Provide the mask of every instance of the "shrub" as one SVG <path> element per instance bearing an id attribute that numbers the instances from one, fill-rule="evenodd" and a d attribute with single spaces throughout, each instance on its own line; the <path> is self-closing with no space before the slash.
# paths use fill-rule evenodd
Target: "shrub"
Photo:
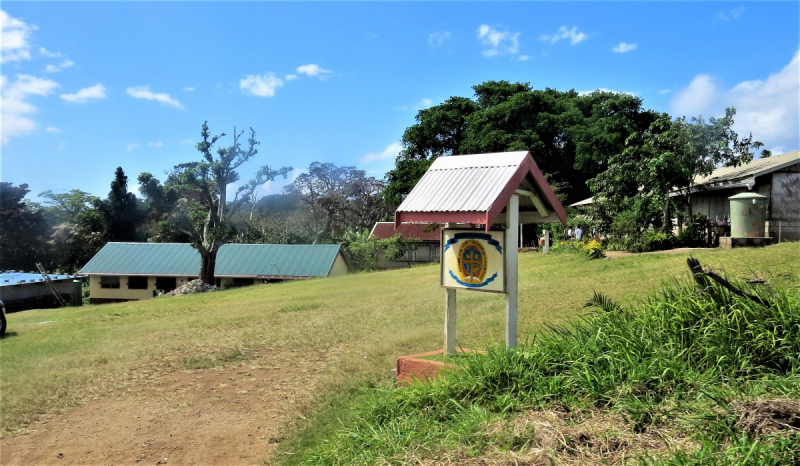
<path id="1" fill-rule="evenodd" d="M 569 328 L 553 328 L 516 350 L 494 345 L 486 354 L 454 360 L 460 370 L 430 382 L 402 389 L 376 390 L 373 399 L 361 406 L 355 420 L 345 426 L 334 441 L 320 445 L 308 462 L 328 464 L 393 464 L 415 452 L 431 455 L 439 445 L 468 444 L 479 450 L 485 447 L 485 421 L 526 409 L 549 404 L 604 407 L 624 414 L 626 421 L 639 431 L 663 421 L 667 409 L 686 417 L 697 411 L 698 403 L 717 402 L 723 396 L 740 396 L 754 387 L 796 386 L 800 360 L 800 299 L 781 290 L 751 289 L 740 295 L 714 282 L 673 283 L 641 304 L 626 308 L 597 293 L 589 302 L 600 309 Z M 735 420 L 712 420 L 720 411 L 706 411 L 692 427 L 707 435 L 723 424 L 728 429 L 707 444 L 711 456 L 749 434 L 733 427 Z M 797 451 L 796 439 L 778 450 Z"/>
<path id="2" fill-rule="evenodd" d="M 702 247 L 708 245 L 707 229 L 708 223 L 708 218 L 706 215 L 697 213 L 688 218 L 685 223 L 683 231 L 681 231 L 678 237 L 678 243 L 685 247 Z"/>
<path id="3" fill-rule="evenodd" d="M 640 242 L 642 251 L 656 251 L 672 249 L 676 246 L 676 239 L 674 235 L 666 232 L 653 230 L 648 230 L 641 238 Z"/>
<path id="4" fill-rule="evenodd" d="M 551 247 L 551 252 L 560 253 L 564 252 L 584 254 L 588 256 L 592 259 L 596 259 L 605 257 L 604 250 L 600 242 L 593 239 L 589 240 L 575 241 L 569 241 L 565 240 L 559 241 Z"/>
<path id="5" fill-rule="evenodd" d="M 594 239 L 592 239 L 587 243 L 583 246 L 583 250 L 588 254 L 590 258 L 595 259 L 606 257 L 605 256 L 601 243 Z"/>

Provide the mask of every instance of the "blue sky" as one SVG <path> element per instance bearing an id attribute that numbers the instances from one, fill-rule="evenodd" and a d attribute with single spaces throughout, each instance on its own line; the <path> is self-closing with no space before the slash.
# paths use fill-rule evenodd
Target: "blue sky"
<path id="1" fill-rule="evenodd" d="M 726 105 L 738 108 L 737 131 L 750 132 L 777 153 L 800 149 L 798 111 L 800 12 L 797 2 L 743 2 L 381 3 L 222 3 L 2 2 L 2 181 L 29 184 L 33 195 L 50 188 L 57 192 L 77 188 L 105 198 L 116 166 L 122 166 L 132 182 L 144 170 L 161 176 L 175 164 L 199 159 L 195 146 L 203 121 L 207 120 L 213 134 L 254 127 L 261 143 L 257 157 L 241 168 L 242 179 L 250 178 L 260 165 L 293 165 L 295 175 L 314 161 L 357 166 L 380 178 L 392 166 L 404 128 L 414 123 L 415 112 L 453 96 L 472 96 L 471 86 L 489 80 L 529 81 L 534 88 L 587 91 L 600 88 L 640 95 L 645 107 L 678 115 L 721 115 Z M 283 181 L 264 186 L 264 193 L 280 191 Z"/>

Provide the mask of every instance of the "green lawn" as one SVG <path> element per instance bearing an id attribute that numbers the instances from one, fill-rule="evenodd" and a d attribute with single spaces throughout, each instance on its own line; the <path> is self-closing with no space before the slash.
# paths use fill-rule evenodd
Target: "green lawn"
<path id="1" fill-rule="evenodd" d="M 9 333 L 0 342 L 0 420 L 4 437 L 22 431 L 42 416 L 60 412 L 93 397 L 103 396 L 152 370 L 167 371 L 241 362 L 258 349 L 279 346 L 296 350 L 296 354 L 327 349 L 337 353 L 332 373 L 318 374 L 325 379 L 318 399 L 331 403 L 319 410 L 335 412 L 336 403 L 350 403 L 346 398 L 334 398 L 346 388 L 365 383 L 386 383 L 397 356 L 439 349 L 443 342 L 444 291 L 438 286 L 438 266 L 433 266 L 299 282 L 256 286 L 211 294 L 77 308 L 26 311 L 9 315 Z M 575 254 L 546 255 L 527 253 L 520 256 L 520 337 L 522 341 L 547 324 L 563 323 L 585 312 L 583 304 L 597 290 L 625 304 L 642 297 L 667 278 L 686 275 L 685 254 L 657 254 L 593 261 Z M 758 273 L 789 288 L 800 284 L 800 243 L 757 249 L 696 251 L 694 255 L 703 262 L 743 278 Z M 504 341 L 504 297 L 497 294 L 461 292 L 458 297 L 458 345 L 480 350 L 492 343 Z M 304 433 L 307 443 L 327 433 L 323 425 L 315 432 Z"/>

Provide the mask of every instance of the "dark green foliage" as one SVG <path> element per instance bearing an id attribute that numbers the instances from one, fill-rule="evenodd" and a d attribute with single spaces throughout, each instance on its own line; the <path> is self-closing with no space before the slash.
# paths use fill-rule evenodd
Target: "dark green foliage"
<path id="1" fill-rule="evenodd" d="M 115 177 L 111 184 L 111 188 L 107 200 L 97 201 L 97 209 L 102 217 L 105 229 L 105 236 L 108 241 L 121 242 L 134 242 L 143 239 L 139 234 L 138 230 L 144 219 L 143 213 L 139 209 L 136 196 L 128 191 L 127 177 L 124 173 L 122 167 L 118 167 L 115 172 Z"/>
<path id="2" fill-rule="evenodd" d="M 659 114 L 646 131 L 632 132 L 625 142 L 624 149 L 611 154 L 606 166 L 589 183 L 596 202 L 590 210 L 603 225 L 603 231 L 609 231 L 615 218 L 626 210 L 635 212 L 638 229 L 643 230 L 652 227 L 656 229 L 671 229 L 671 211 L 687 210 L 692 215 L 689 199 L 697 178 L 709 175 L 713 170 L 721 166 L 737 166 L 750 162 L 754 156 L 752 150 L 763 146 L 762 142 L 755 141 L 751 134 L 741 138 L 732 128 L 736 109 L 728 108 L 724 117 L 705 120 L 701 117 L 687 119 L 683 117 L 674 120 L 667 114 Z M 681 197 L 670 197 L 676 189 Z"/>
<path id="3" fill-rule="evenodd" d="M 476 98 L 452 97 L 441 104 L 418 112 L 415 124 L 406 129 L 402 139 L 404 149 L 397 159 L 395 168 L 386 175 L 389 183 L 384 195 L 387 202 L 396 205 L 408 194 L 435 157 L 462 154 L 528 150 L 532 152 L 539 168 L 548 176 L 551 184 L 559 187 L 568 204 L 589 196 L 586 181 L 604 170 L 610 157 L 623 150 L 625 140 L 633 134 L 645 131 L 653 120 L 653 114 L 641 108 L 641 99 L 631 95 L 602 92 L 580 95 L 574 91 L 561 92 L 553 89 L 532 90 L 528 83 L 511 83 L 507 81 L 489 81 L 473 87 Z"/>
<path id="4" fill-rule="evenodd" d="M 460 369 L 432 382 L 401 389 L 378 390 L 352 423 L 346 424 L 334 441 L 319 447 L 309 462 L 338 464 L 392 462 L 413 451 L 424 457 L 446 445 L 460 445 L 480 451 L 487 440 L 483 420 L 553 403 L 580 406 L 596 406 L 622 413 L 635 432 L 666 422 L 676 422 L 699 438 L 707 451 L 679 453 L 664 459 L 669 464 L 729 464 L 719 458 L 750 464 L 787 464 L 769 458 L 791 458 L 798 450 L 797 436 L 757 438 L 734 426 L 736 418 L 726 414 L 730 401 L 749 393 L 763 393 L 764 389 L 797 393 L 797 373 L 800 368 L 800 299 L 781 290 L 753 288 L 748 291 L 771 304 L 767 305 L 733 293 L 713 281 L 702 287 L 691 282 L 671 284 L 639 306 L 623 308 L 597 293 L 590 302 L 604 311 L 587 315 L 581 322 L 568 327 L 551 329 L 515 351 L 498 346 L 489 348 L 488 354 L 454 360 Z"/>
<path id="5" fill-rule="evenodd" d="M 27 183 L 16 186 L 9 182 L 0 182 L 0 270 L 20 270 L 31 271 L 36 270 L 36 262 L 46 261 L 46 241 L 49 233 L 43 210 L 29 207 L 23 200 L 29 191 Z"/>
<path id="6" fill-rule="evenodd" d="M 708 245 L 708 229 L 709 221 L 706 215 L 697 213 L 686 219 L 683 230 L 681 232 L 677 240 L 678 243 L 685 247 L 702 247 Z"/>

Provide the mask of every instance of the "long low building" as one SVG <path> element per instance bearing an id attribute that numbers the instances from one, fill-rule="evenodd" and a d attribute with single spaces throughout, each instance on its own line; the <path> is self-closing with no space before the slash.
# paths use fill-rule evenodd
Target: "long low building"
<path id="1" fill-rule="evenodd" d="M 7 271 L 0 273 L 0 298 L 9 312 L 27 309 L 57 307 L 61 304 L 53 292 L 54 289 L 68 305 L 75 306 L 81 306 L 82 299 L 81 277 L 76 275 L 53 274 L 47 275 L 50 281 L 49 285 L 42 274 L 32 272 Z"/>
<path id="2" fill-rule="evenodd" d="M 730 220 L 730 197 L 741 193 L 752 192 L 767 197 L 767 218 L 766 233 L 776 241 L 800 241 L 800 150 L 755 160 L 737 167 L 722 167 L 715 170 L 707 177 L 696 177 L 694 190 L 690 193 L 691 212 L 705 214 L 712 223 Z M 592 197 L 570 205 L 573 207 L 584 207 L 593 203 Z M 680 193 L 674 192 L 675 197 Z"/>
<path id="3" fill-rule="evenodd" d="M 90 277 L 90 303 L 95 304 L 148 299 L 171 291 L 192 280 L 199 278 L 201 256 L 191 245 L 183 243 L 107 243 L 80 272 Z M 253 284 L 344 275 L 349 271 L 339 245 L 228 244 L 221 247 L 217 256 L 215 272 L 216 285 L 222 287 L 244 286 Z"/>

